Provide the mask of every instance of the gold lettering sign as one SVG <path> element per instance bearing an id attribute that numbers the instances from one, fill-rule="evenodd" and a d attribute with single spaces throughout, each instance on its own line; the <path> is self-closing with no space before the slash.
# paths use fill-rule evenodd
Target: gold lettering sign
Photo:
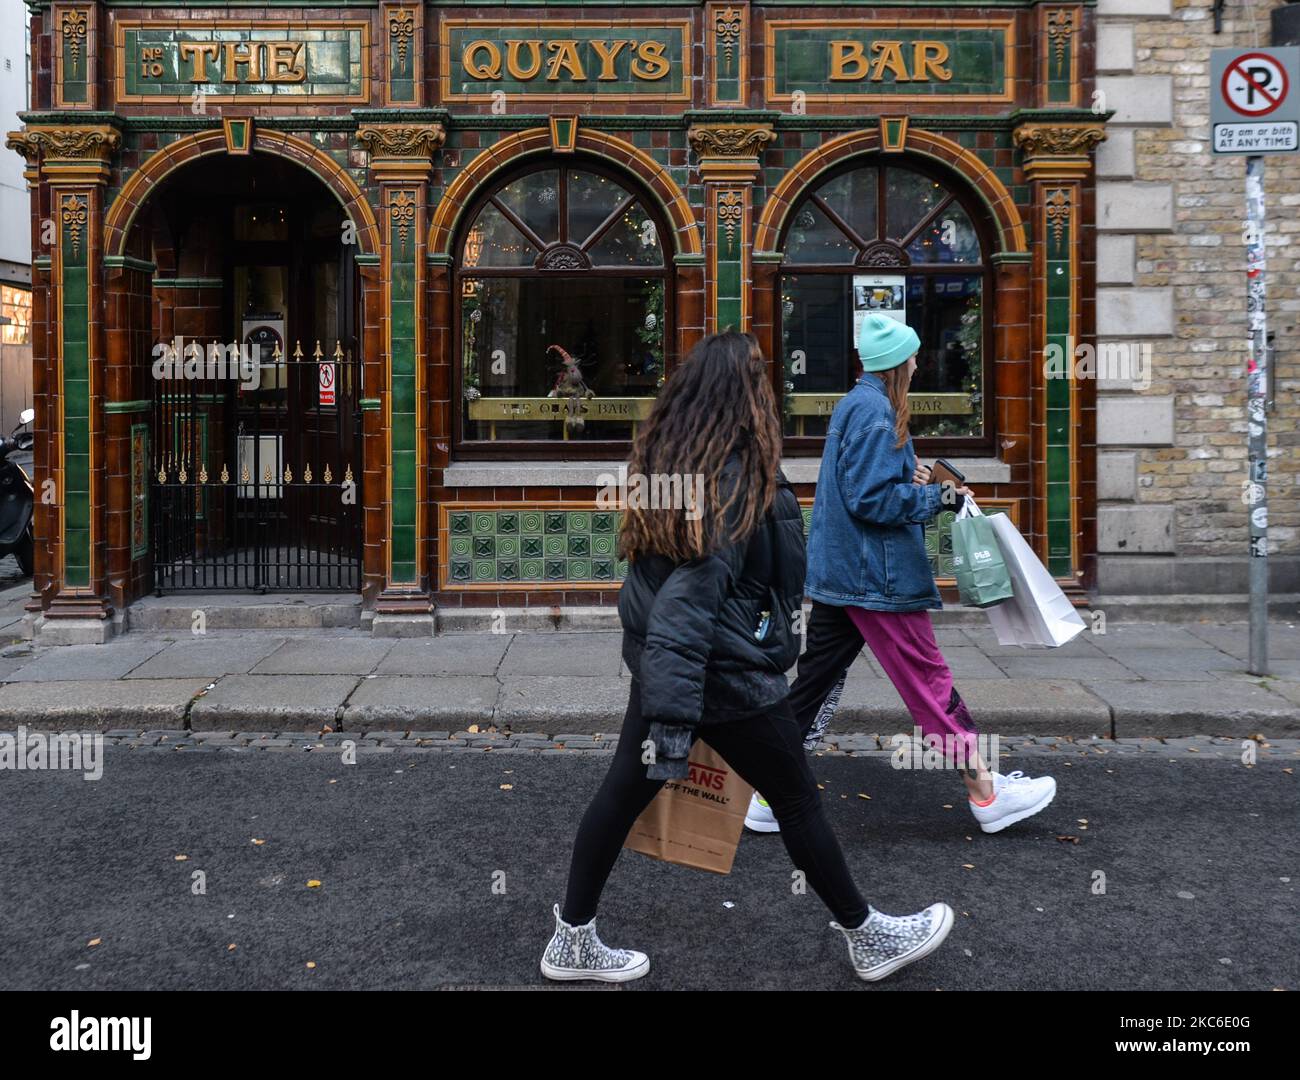
<path id="1" fill-rule="evenodd" d="M 658 100 L 689 101 L 692 70 L 691 24 L 685 20 L 623 19 L 614 24 L 607 21 L 555 19 L 445 19 L 440 21 L 440 46 L 447 61 L 441 72 L 443 101 L 486 100 L 504 92 L 517 100 L 586 99 L 599 90 L 607 100 L 628 100 L 651 94 Z"/>
<path id="2" fill-rule="evenodd" d="M 869 57 L 866 44 L 855 40 L 833 40 L 829 42 L 830 58 L 830 79 L 834 81 L 857 81 L 865 79 L 872 82 L 915 82 L 928 82 L 932 77 L 940 81 L 951 81 L 952 71 L 947 65 L 950 47 L 944 42 L 921 40 L 907 42 L 896 40 L 871 41 Z M 907 58 L 910 53 L 911 67 Z"/>
<path id="3" fill-rule="evenodd" d="M 265 104 L 366 102 L 370 99 L 370 22 L 340 20 L 321 23 L 298 19 L 221 19 L 174 22 L 152 19 L 114 19 L 115 99 L 124 103 L 191 100 L 196 91 L 204 92 L 212 102 L 255 101 Z"/>

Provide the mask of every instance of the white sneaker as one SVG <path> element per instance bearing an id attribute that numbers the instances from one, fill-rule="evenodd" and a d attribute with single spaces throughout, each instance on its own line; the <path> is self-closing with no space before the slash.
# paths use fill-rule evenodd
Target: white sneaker
<path id="1" fill-rule="evenodd" d="M 860 928 L 847 929 L 832 920 L 829 926 L 843 933 L 847 941 L 851 961 L 859 977 L 865 981 L 877 981 L 906 965 L 922 958 L 937 949 L 951 930 L 955 920 L 953 911 L 947 904 L 937 903 L 916 914 L 905 916 L 890 916 L 869 907 L 869 917 Z"/>
<path id="2" fill-rule="evenodd" d="M 747 829 L 760 833 L 776 833 L 780 831 L 780 827 L 769 804 L 755 791 L 752 795 L 744 823 Z"/>
<path id="3" fill-rule="evenodd" d="M 969 806 L 984 833 L 994 833 L 1041 811 L 1051 803 L 1056 792 L 1056 783 L 1052 777 L 1028 778 L 1019 770 L 1005 776 L 992 772 L 994 799 L 986 806 L 980 806 L 971 800 Z"/>
<path id="4" fill-rule="evenodd" d="M 646 954 L 631 950 L 611 949 L 602 943 L 596 933 L 594 920 L 582 926 L 572 926 L 561 919 L 560 908 L 557 903 L 553 909 L 556 921 L 556 930 L 543 955 L 540 966 L 542 974 L 549 979 L 562 981 L 585 979 L 614 982 L 629 981 L 647 975 L 650 965 Z"/>

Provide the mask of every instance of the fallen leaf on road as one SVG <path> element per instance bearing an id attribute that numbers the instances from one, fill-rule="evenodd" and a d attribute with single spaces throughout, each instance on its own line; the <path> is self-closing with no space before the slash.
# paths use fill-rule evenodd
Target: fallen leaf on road
<path id="1" fill-rule="evenodd" d="M 327 782 L 330 784 L 335 784 L 338 782 L 337 779 L 331 779 Z"/>
<path id="2" fill-rule="evenodd" d="M 321 887 L 322 883 L 320 880 L 314 879 L 310 879 L 306 884 L 308 888 L 317 888 Z"/>
<path id="3" fill-rule="evenodd" d="M 174 856 L 174 861 L 188 861 L 189 856 L 185 854 L 178 854 Z"/>
<path id="4" fill-rule="evenodd" d="M 872 797 L 863 793 L 858 793 L 858 798 L 869 801 Z"/>
<path id="5" fill-rule="evenodd" d="M 479 732 L 479 728 L 477 724 L 471 724 L 467 729 L 468 733 L 474 734 Z"/>
<path id="6" fill-rule="evenodd" d="M 1283 772 L 1289 775 L 1293 775 L 1293 769 L 1289 767 L 1283 768 Z"/>
<path id="7" fill-rule="evenodd" d="M 230 943 L 228 946 L 228 951 L 232 951 L 236 950 L 237 946 L 235 943 Z"/>
<path id="8" fill-rule="evenodd" d="M 1084 825 L 1088 824 L 1088 819 L 1076 819 L 1079 824 Z"/>
<path id="9" fill-rule="evenodd" d="M 952 804 L 943 804 L 943 808 L 947 810 L 949 810 L 953 809 L 953 808 Z"/>
<path id="10" fill-rule="evenodd" d="M 306 969 L 313 969 L 316 967 L 316 963 L 313 961 L 306 962 Z"/>
<path id="11" fill-rule="evenodd" d="M 966 869 L 973 869 L 976 867 L 972 864 L 962 864 L 962 867 Z"/>
<path id="12" fill-rule="evenodd" d="M 265 844 L 267 842 L 263 839 L 252 838 L 251 841 L 252 844 L 260 846 Z"/>
<path id="13" fill-rule="evenodd" d="M 820 783 L 817 784 L 818 790 L 825 790 L 825 788 L 824 784 Z"/>
<path id="14" fill-rule="evenodd" d="M 89 948 L 90 947 L 98 946 L 102 940 L 101 938 L 91 939 L 87 944 Z"/>
<path id="15" fill-rule="evenodd" d="M 508 791 L 513 789 L 513 784 L 500 784 L 500 790 Z"/>
<path id="16" fill-rule="evenodd" d="M 1080 841 L 1079 837 L 1070 835 L 1059 835 L 1055 838 L 1060 842 L 1068 842 L 1078 844 Z"/>

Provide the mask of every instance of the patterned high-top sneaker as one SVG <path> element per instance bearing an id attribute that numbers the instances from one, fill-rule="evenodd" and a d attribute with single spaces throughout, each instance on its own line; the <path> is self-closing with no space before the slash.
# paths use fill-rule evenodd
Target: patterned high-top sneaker
<path id="1" fill-rule="evenodd" d="M 869 907 L 869 917 L 860 928 L 847 929 L 832 920 L 829 926 L 843 933 L 848 943 L 850 958 L 859 977 L 866 981 L 876 981 L 934 951 L 948 935 L 954 923 L 954 913 L 947 904 L 937 903 L 914 915 L 902 916 L 887 915 Z"/>
<path id="2" fill-rule="evenodd" d="M 586 979 L 615 982 L 629 981 L 646 975 L 650 967 L 648 957 L 643 953 L 632 950 L 612 949 L 603 944 L 596 933 L 594 920 L 582 926 L 571 926 L 562 919 L 559 904 L 553 908 L 556 921 L 555 932 L 543 955 L 540 967 L 544 976 L 553 980 L 577 980 Z"/>

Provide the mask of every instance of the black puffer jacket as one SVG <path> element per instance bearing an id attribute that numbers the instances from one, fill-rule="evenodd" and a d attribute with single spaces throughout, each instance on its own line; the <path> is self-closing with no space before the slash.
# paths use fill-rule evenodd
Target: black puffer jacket
<path id="1" fill-rule="evenodd" d="M 635 559 L 622 587 L 618 606 L 624 632 L 623 657 L 640 684 L 642 715 L 658 724 L 689 728 L 774 704 L 788 692 L 785 673 L 798 658 L 800 643 L 795 620 L 802 607 L 806 557 L 802 511 L 793 492 L 781 474 L 773 504 L 764 522 L 752 534 L 710 555 L 679 564 L 658 555 Z M 739 479 L 739 462 L 729 461 L 718 483 L 723 499 Z M 735 519 L 727 521 L 729 534 Z"/>

